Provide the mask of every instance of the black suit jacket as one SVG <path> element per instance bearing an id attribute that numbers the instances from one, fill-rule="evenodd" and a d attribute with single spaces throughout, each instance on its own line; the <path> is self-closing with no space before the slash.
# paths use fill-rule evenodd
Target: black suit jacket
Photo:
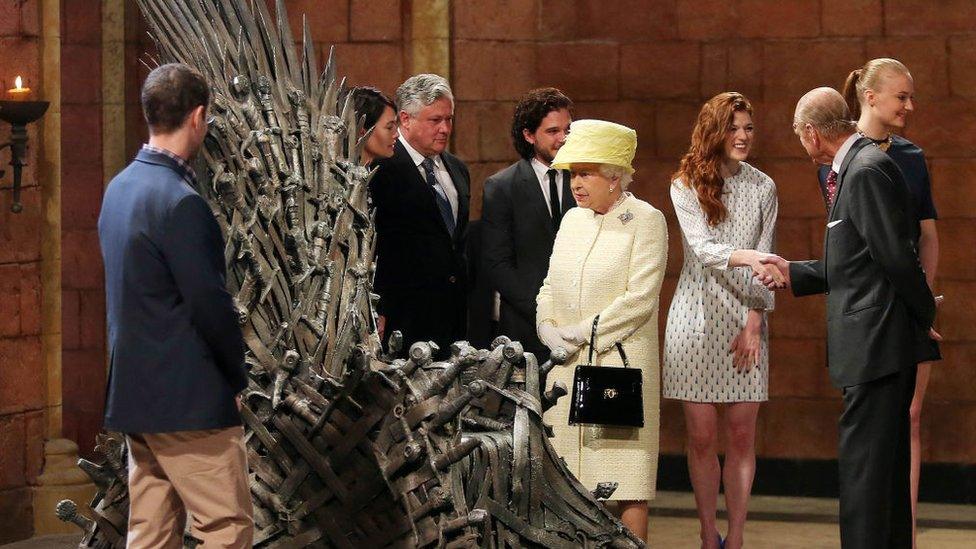
<path id="1" fill-rule="evenodd" d="M 893 161 L 869 140 L 863 138 L 856 141 L 845 158 L 838 175 L 837 197 L 829 213 L 822 260 L 790 263 L 790 271 L 793 293 L 798 296 L 827 293 L 828 359 L 831 380 L 837 387 L 846 387 L 874 380 L 915 365 L 916 331 L 932 325 L 935 313 L 934 301 L 917 255 L 916 236 L 912 231 L 914 215 L 912 199 L 901 172 Z"/>
<path id="2" fill-rule="evenodd" d="M 370 194 L 375 210 L 377 236 L 375 290 L 380 296 L 378 312 L 386 317 L 386 334 L 399 330 L 404 334 L 405 350 L 415 341 L 433 341 L 441 347 L 441 356 L 448 352 L 450 344 L 465 337 L 467 275 L 465 244 L 469 212 L 469 172 L 464 163 L 449 153 L 442 153 L 441 158 L 457 190 L 459 204 L 455 232 L 449 233 L 435 202 L 434 191 L 422 176 L 403 145 L 398 141 L 395 146 L 395 156 L 376 162 L 377 170 L 370 183 Z"/>
<path id="3" fill-rule="evenodd" d="M 208 204 L 188 183 L 176 161 L 162 154 L 141 150 L 135 161 L 112 180 L 104 194 L 98 227 L 105 272 L 107 320 L 111 367 L 106 395 L 105 429 L 130 433 L 163 432 L 220 428 L 241 424 L 234 396 L 246 386 L 243 341 L 232 299 L 225 287 L 224 241 Z"/>
<path id="4" fill-rule="evenodd" d="M 547 360 L 550 351 L 538 340 L 536 332 L 536 297 L 547 273 L 555 235 L 546 199 L 530 161 L 523 159 L 491 176 L 485 183 L 482 206 L 482 229 L 483 267 L 492 288 L 501 294 L 501 306 L 499 324 L 500 333 L 521 342 L 526 350 L 535 353 L 540 360 Z M 563 196 L 561 201 L 563 213 L 576 206 L 570 190 L 568 173 L 564 171 L 562 175 Z"/>

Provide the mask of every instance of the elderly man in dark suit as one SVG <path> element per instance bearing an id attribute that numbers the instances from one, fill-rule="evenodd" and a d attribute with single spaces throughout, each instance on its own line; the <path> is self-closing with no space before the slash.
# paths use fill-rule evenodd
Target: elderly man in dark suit
<path id="1" fill-rule="evenodd" d="M 916 331 L 929 328 L 932 338 L 940 338 L 931 328 L 936 307 L 917 254 L 917 231 L 910 192 L 896 163 L 869 140 L 857 135 L 842 95 L 830 88 L 818 88 L 802 96 L 795 110 L 794 129 L 813 162 L 832 166 L 827 179 L 829 212 L 822 260 L 789 263 L 777 257 L 764 261 L 775 264 L 787 278 L 795 296 L 827 294 L 828 351 L 829 372 L 832 383 L 843 390 L 844 408 L 839 425 L 840 525 L 843 548 L 912 548 L 912 525 L 909 485 L 909 408 L 913 395 L 916 371 Z"/>
<path id="2" fill-rule="evenodd" d="M 370 183 L 370 193 L 375 210 L 377 237 L 377 255 L 374 287 L 380 298 L 378 309 L 383 337 L 399 330 L 404 335 L 405 348 L 417 341 L 433 341 L 440 349 L 435 355 L 442 358 L 448 355 L 451 343 L 466 338 L 467 268 L 465 254 L 465 242 L 469 208 L 469 172 L 464 163 L 446 151 L 452 131 L 454 115 L 454 97 L 445 78 L 431 74 L 418 74 L 406 80 L 395 92 L 400 134 L 393 157 L 375 162 L 378 169 Z"/>
<path id="3" fill-rule="evenodd" d="M 105 429 L 125 433 L 129 449 L 129 490 L 130 500 L 127 547 L 136 548 L 181 546 L 186 511 L 192 515 L 193 535 L 209 547 L 249 547 L 252 541 L 253 527 L 243 434 L 236 395 L 247 385 L 243 342 L 232 300 L 225 287 L 224 244 L 220 230 L 206 201 L 194 189 L 196 177 L 188 162 L 200 148 L 207 133 L 206 115 L 210 87 L 201 74 L 183 64 L 166 64 L 150 72 L 142 89 L 142 105 L 151 136 L 134 161 L 111 181 L 105 192 L 98 227 L 105 274 L 111 367 L 107 391 Z"/>
<path id="4" fill-rule="evenodd" d="M 550 163 L 566 139 L 572 119 L 572 101 L 556 88 L 543 88 L 529 91 L 517 105 L 514 113 L 511 134 L 513 145 L 522 159 L 493 175 L 485 182 L 482 206 L 482 266 L 490 284 L 500 297 L 498 332 L 518 341 L 541 361 L 549 359 L 549 349 L 541 343 L 536 333 L 536 297 L 547 273 L 556 233 L 563 215 L 576 205 L 569 187 L 568 171 L 551 169 Z"/>

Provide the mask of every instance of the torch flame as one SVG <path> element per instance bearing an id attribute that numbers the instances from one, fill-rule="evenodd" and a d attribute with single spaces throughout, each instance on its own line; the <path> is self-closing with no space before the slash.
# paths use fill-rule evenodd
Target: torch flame
<path id="1" fill-rule="evenodd" d="M 22 82 L 22 77 L 18 75 L 15 79 L 15 88 L 18 89 L 22 89 L 22 85 L 23 81 Z"/>

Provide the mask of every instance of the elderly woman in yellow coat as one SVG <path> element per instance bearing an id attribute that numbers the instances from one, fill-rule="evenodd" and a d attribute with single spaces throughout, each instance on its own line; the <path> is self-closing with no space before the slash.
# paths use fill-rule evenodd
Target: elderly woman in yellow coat
<path id="1" fill-rule="evenodd" d="M 572 191 L 579 207 L 567 211 L 556 236 L 548 274 L 537 297 L 537 330 L 541 341 L 552 349 L 564 348 L 571 354 L 570 362 L 549 372 L 547 386 L 559 381 L 571 388 L 576 365 L 586 362 L 593 320 L 599 314 L 595 345 L 595 365 L 623 366 L 615 344 L 622 343 L 631 367 L 641 368 L 643 382 L 644 428 L 631 428 L 568 424 L 570 398 L 563 398 L 545 414 L 545 421 L 553 425 L 555 448 L 586 488 L 593 490 L 599 482 L 614 481 L 620 484 L 611 499 L 619 501 L 622 522 L 638 536 L 647 538 L 647 503 L 655 494 L 659 431 L 659 351 L 657 323 L 660 291 L 667 261 L 667 228 L 663 213 L 626 191 L 634 171 L 631 165 L 636 148 L 636 132 L 624 126 L 600 120 L 580 120 L 573 123 L 567 140 L 552 162 L 554 169 L 570 169 Z"/>

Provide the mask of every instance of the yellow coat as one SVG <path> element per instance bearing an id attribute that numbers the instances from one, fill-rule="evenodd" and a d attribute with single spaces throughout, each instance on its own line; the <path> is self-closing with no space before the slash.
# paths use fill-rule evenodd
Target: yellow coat
<path id="1" fill-rule="evenodd" d="M 649 500 L 654 498 L 659 444 L 659 386 L 660 372 L 657 322 L 660 292 L 666 266 L 668 237 L 665 216 L 649 204 L 628 194 L 624 200 L 604 216 L 584 208 L 573 208 L 566 213 L 556 237 L 548 274 L 537 297 L 537 322 L 552 321 L 556 326 L 583 325 L 589 335 L 594 316 L 600 314 L 596 343 L 596 364 L 623 366 L 614 344 L 621 342 L 632 367 L 642 368 L 645 427 L 639 429 L 568 425 L 570 396 L 561 398 L 558 404 L 545 413 L 544 421 L 553 426 L 555 435 L 552 441 L 557 451 L 587 489 L 593 490 L 598 482 L 614 481 L 620 484 L 611 500 Z M 587 361 L 588 343 L 563 366 L 558 366 L 548 375 L 547 390 L 556 381 L 562 381 L 571 392 L 575 365 Z"/>

